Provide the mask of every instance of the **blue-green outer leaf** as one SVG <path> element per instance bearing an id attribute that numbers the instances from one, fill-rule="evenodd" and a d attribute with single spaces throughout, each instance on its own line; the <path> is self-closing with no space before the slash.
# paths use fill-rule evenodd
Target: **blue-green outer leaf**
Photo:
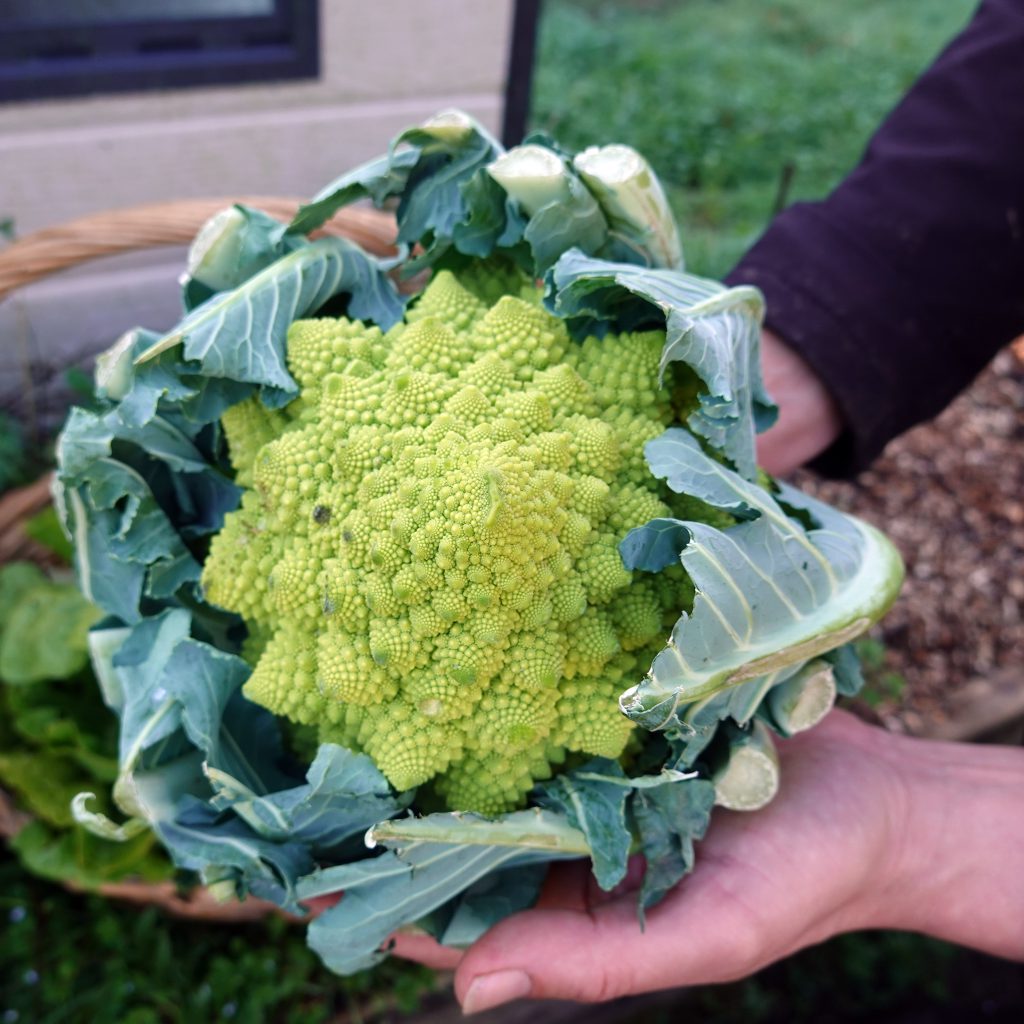
<path id="1" fill-rule="evenodd" d="M 315 311 L 335 294 L 351 292 L 350 312 L 354 317 L 372 319 L 386 330 L 401 318 L 403 302 L 376 262 L 355 244 L 343 238 L 321 238 L 283 256 L 233 290 L 217 294 L 191 312 L 177 327 L 135 358 L 141 364 L 180 344 L 187 360 L 197 362 L 204 375 L 260 385 L 293 396 L 298 390 L 285 365 L 285 340 L 290 323 Z"/>
<path id="2" fill-rule="evenodd" d="M 790 505 L 809 511 L 818 523 L 810 532 L 788 516 L 769 493 L 707 456 L 692 435 L 675 427 L 645 447 L 651 472 L 671 486 L 724 510 L 741 508 L 757 517 L 722 531 L 696 521 L 679 524 L 689 537 L 679 556 L 697 591 L 691 614 L 683 613 L 644 680 L 621 696 L 622 711 L 647 728 L 660 729 L 681 725 L 681 708 L 711 694 L 803 661 L 844 644 L 874 622 L 893 602 L 902 578 L 902 563 L 893 546 L 873 527 L 784 487 L 780 497 Z M 624 550 L 627 566 L 655 564 L 665 544 L 664 519 L 632 531 Z"/>
<path id="3" fill-rule="evenodd" d="M 580 856 L 579 838 L 573 839 L 574 830 L 546 812 L 526 811 L 505 815 L 497 822 L 445 814 L 433 815 L 408 822 L 409 833 L 450 837 L 450 841 L 393 839 L 381 840 L 390 848 L 376 858 L 316 872 L 298 884 L 300 900 L 343 891 L 341 902 L 320 915 L 309 927 L 309 943 L 330 968 L 344 974 L 372 966 L 386 955 L 381 946 L 396 928 L 426 916 L 494 872 L 558 858 Z M 559 850 L 559 843 L 575 845 L 577 849 Z M 399 821 L 392 824 L 400 832 L 406 823 Z M 539 846 L 528 845 L 531 833 Z"/>
<path id="4" fill-rule="evenodd" d="M 261 210 L 241 204 L 235 204 L 212 217 L 203 227 L 192 244 L 189 254 L 189 274 L 183 283 L 183 297 L 186 310 L 192 310 L 219 292 L 235 288 L 282 256 L 307 243 L 301 235 L 287 232 L 280 221 Z"/>
<path id="5" fill-rule="evenodd" d="M 540 805 L 562 812 L 572 827 L 579 829 L 585 837 L 590 848 L 595 878 L 602 889 L 609 891 L 621 882 L 626 874 L 632 838 L 626 823 L 626 801 L 630 790 L 619 782 L 625 779 L 625 773 L 617 763 L 604 759 L 589 764 L 579 771 L 559 777 L 538 787 Z M 601 778 L 602 773 L 612 778 Z"/>
<path id="6" fill-rule="evenodd" d="M 638 791 L 631 805 L 633 821 L 646 859 L 646 871 L 642 882 L 638 909 L 642 923 L 645 911 L 662 899 L 692 868 L 694 860 L 694 842 L 702 838 L 706 830 L 714 800 L 714 786 L 708 781 L 695 779 L 677 784 Z"/>
<path id="7" fill-rule="evenodd" d="M 371 826 L 402 811 L 410 798 L 397 798 L 383 776 L 367 756 L 354 753 L 335 744 L 322 744 L 307 772 L 305 784 L 267 794 L 257 794 L 226 772 L 209 766 L 206 773 L 215 791 L 211 804 L 221 810 L 231 809 L 260 836 L 280 842 L 297 841 L 304 843 L 318 857 L 336 855 L 354 836 L 361 840 Z"/>
<path id="8" fill-rule="evenodd" d="M 410 172 L 420 157 L 419 148 L 399 149 L 393 144 L 390 152 L 343 174 L 323 188 L 309 203 L 301 205 L 296 215 L 287 227 L 288 232 L 306 234 L 320 227 L 345 206 L 360 199 L 370 197 L 378 207 L 387 199 L 404 191 Z"/>
<path id="9" fill-rule="evenodd" d="M 344 174 L 324 188 L 310 203 L 302 206 L 286 230 L 291 233 L 306 233 L 322 225 L 343 207 L 363 198 L 369 198 L 379 207 L 390 197 L 401 197 L 397 213 L 399 242 L 422 243 L 427 250 L 441 255 L 453 242 L 460 251 L 474 255 L 488 255 L 471 223 L 503 214 L 503 207 L 496 206 L 491 195 L 472 184 L 487 164 L 503 151 L 501 146 L 480 124 L 462 113 L 455 117 L 461 124 L 438 126 L 436 118 L 400 133 L 391 143 L 388 153 Z M 494 228 L 483 235 L 494 245 L 502 230 Z"/>
<path id="10" fill-rule="evenodd" d="M 523 864 L 491 873 L 472 886 L 458 898 L 445 928 L 438 939 L 444 945 L 460 948 L 467 948 L 495 924 L 513 914 L 533 906 L 538 897 L 547 872 L 546 863 L 540 862 Z"/>

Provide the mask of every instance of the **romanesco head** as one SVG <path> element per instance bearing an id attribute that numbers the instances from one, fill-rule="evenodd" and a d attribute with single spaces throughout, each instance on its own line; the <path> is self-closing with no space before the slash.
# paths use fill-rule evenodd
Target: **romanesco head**
<path id="1" fill-rule="evenodd" d="M 451 808 L 497 814 L 522 803 L 529 788 L 572 752 L 618 757 L 632 728 L 618 710 L 617 696 L 645 670 L 687 597 L 684 585 L 626 571 L 617 546 L 629 528 L 672 511 L 642 462 L 642 442 L 661 433 L 673 415 L 671 396 L 657 381 L 664 334 L 643 332 L 572 342 L 561 320 L 545 312 L 525 277 L 493 303 L 470 274 L 464 283 L 442 270 L 389 334 L 342 318 L 298 321 L 289 332 L 288 364 L 303 393 L 284 413 L 269 413 L 253 398 L 224 417 L 237 476 L 251 488 L 214 539 L 202 579 L 208 600 L 241 614 L 260 641 L 250 649 L 256 666 L 244 690 L 249 698 L 295 721 L 319 726 L 321 737 L 369 753 L 397 790 L 430 782 Z"/>

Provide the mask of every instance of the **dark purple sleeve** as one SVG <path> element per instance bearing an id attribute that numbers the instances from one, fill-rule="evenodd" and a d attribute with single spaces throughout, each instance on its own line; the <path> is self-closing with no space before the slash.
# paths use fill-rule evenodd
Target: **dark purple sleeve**
<path id="1" fill-rule="evenodd" d="M 984 0 L 973 19 L 916 84 L 875 134 L 861 163 L 826 201 L 797 204 L 781 213 L 727 279 L 757 285 L 767 297 L 767 325 L 803 355 L 838 401 L 847 432 L 815 465 L 829 475 L 847 475 L 866 466 L 892 437 L 937 413 L 969 383 L 999 349 L 1024 331 L 1024 0 Z"/>

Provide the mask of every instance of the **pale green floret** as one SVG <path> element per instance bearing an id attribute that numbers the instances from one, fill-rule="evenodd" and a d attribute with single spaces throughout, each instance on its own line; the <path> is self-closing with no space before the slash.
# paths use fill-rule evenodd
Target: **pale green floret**
<path id="1" fill-rule="evenodd" d="M 252 487 L 212 543 L 202 576 L 207 599 L 242 615 L 258 640 L 249 650 L 257 665 L 244 691 L 253 700 L 297 722 L 318 725 L 321 737 L 368 753 L 399 791 L 429 783 L 452 808 L 496 814 L 522 804 L 530 788 L 570 754 L 621 756 L 633 726 L 618 710 L 617 697 L 645 671 L 692 592 L 681 575 L 640 576 L 624 569 L 617 545 L 630 528 L 676 508 L 637 458 L 638 438 L 658 436 L 673 416 L 669 391 L 657 385 L 663 335 L 653 331 L 572 342 L 562 321 L 543 311 L 527 278 L 505 280 L 505 295 L 490 305 L 443 270 L 412 307 L 405 324 L 387 334 L 348 320 L 299 320 L 289 331 L 289 367 L 303 394 L 282 412 L 268 414 L 254 399 L 230 411 L 223 421 L 239 479 Z M 506 293 L 526 288 L 530 300 Z"/>
<path id="2" fill-rule="evenodd" d="M 223 421 L 226 432 L 234 439 L 231 445 L 230 457 L 239 485 L 250 487 L 253 485 L 253 470 L 256 457 L 261 448 L 281 435 L 289 423 L 289 417 L 275 410 L 268 410 L 255 397 L 236 404 L 224 412 Z"/>

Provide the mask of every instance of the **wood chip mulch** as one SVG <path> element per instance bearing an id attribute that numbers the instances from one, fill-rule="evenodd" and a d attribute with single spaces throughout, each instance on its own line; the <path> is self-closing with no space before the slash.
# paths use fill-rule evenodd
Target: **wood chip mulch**
<path id="1" fill-rule="evenodd" d="M 960 711 L 967 688 L 985 690 L 985 680 L 1015 676 L 1024 689 L 1024 338 L 1002 352 L 973 385 L 933 422 L 917 427 L 889 445 L 881 458 L 854 482 L 825 481 L 801 471 L 795 483 L 814 494 L 877 525 L 893 539 L 907 563 L 907 579 L 900 598 L 875 633 L 887 646 L 886 668 L 905 677 L 906 689 L 879 709 L 888 726 L 913 732 L 928 731 L 927 722 L 941 723 Z"/>

